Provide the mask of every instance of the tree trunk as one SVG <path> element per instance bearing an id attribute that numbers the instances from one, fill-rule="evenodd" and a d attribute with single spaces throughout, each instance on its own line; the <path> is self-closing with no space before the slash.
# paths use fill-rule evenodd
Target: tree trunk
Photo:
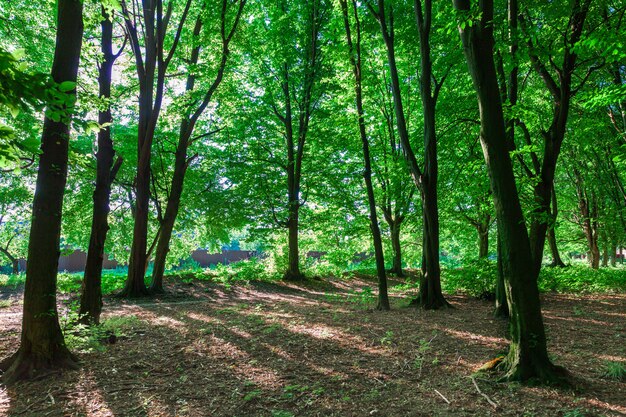
<path id="1" fill-rule="evenodd" d="M 122 160 L 118 159 L 117 163 L 113 167 L 113 161 L 115 153 L 111 136 L 110 126 L 105 126 L 98 133 L 98 150 L 96 155 L 97 167 L 97 173 L 95 189 L 93 195 L 93 209 L 91 231 L 81 294 L 79 316 L 82 324 L 99 323 L 102 305 L 101 279 L 104 254 L 104 247 L 109 226 L 108 221 L 111 187 Z M 112 49 L 112 40 L 113 24 L 104 8 L 102 8 L 102 36 L 101 47 L 103 55 L 103 60 L 100 64 L 99 75 L 99 97 L 110 98 L 112 70 L 115 59 Z M 98 119 L 99 125 L 110 124 L 112 120 L 110 106 L 100 112 Z"/>
<path id="2" fill-rule="evenodd" d="M 284 280 L 295 281 L 299 281 L 304 279 L 304 275 L 300 272 L 299 263 L 299 208 L 300 206 L 299 199 L 293 199 L 290 194 L 289 202 L 289 218 L 287 222 L 288 226 L 288 268 L 284 275 Z"/>
<path id="3" fill-rule="evenodd" d="M 555 267 L 566 267 L 565 263 L 561 259 L 556 240 L 555 229 L 552 227 L 547 230 L 547 238 L 549 245 L 552 257 L 552 262 L 550 266 Z"/>
<path id="4" fill-rule="evenodd" d="M 5 248 L 0 247 L 0 252 L 2 252 L 8 259 L 11 263 L 12 267 L 12 273 L 15 275 L 19 273 L 19 260 L 16 258 L 9 252 L 8 248 L 9 247 Z"/>
<path id="5" fill-rule="evenodd" d="M 494 317 L 509 318 L 509 308 L 506 293 L 505 284 L 506 280 L 504 274 L 504 270 L 502 252 L 502 245 L 499 231 L 497 234 L 497 272 L 495 292 L 495 302 Z"/>
<path id="6" fill-rule="evenodd" d="M 15 354 L 0 363 L 0 369 L 4 371 L 3 380 L 7 384 L 44 373 L 51 368 L 77 368 L 77 360 L 66 347 L 59 323 L 56 300 L 58 259 L 60 255 L 60 240 L 63 196 L 66 184 L 70 125 L 76 89 L 65 92 L 70 106 L 62 108 L 60 120 L 56 121 L 46 117 L 44 123 L 38 173 L 37 177 L 29 242 L 23 309 L 22 330 L 20 347 Z M 51 75 L 56 83 L 76 82 L 83 34 L 82 11 L 82 2 L 78 0 L 58 0 L 56 47 Z M 48 112 L 59 110 L 49 108 Z"/>
<path id="7" fill-rule="evenodd" d="M 175 167 L 172 179 L 170 193 L 167 202 L 165 214 L 162 220 L 154 260 L 152 280 L 150 291 L 155 294 L 159 294 L 164 293 L 163 282 L 166 261 L 169 250 L 169 244 L 180 205 L 186 171 L 188 166 L 187 159 L 187 138 L 185 138 L 182 147 L 180 140 L 175 157 Z"/>
<path id="8" fill-rule="evenodd" d="M 610 264 L 612 267 L 616 267 L 616 260 L 617 246 L 614 242 L 611 246 L 610 251 Z"/>
<path id="9" fill-rule="evenodd" d="M 401 222 L 397 220 L 389 220 L 388 223 L 390 228 L 391 242 L 393 251 L 393 255 L 392 266 L 389 272 L 394 274 L 399 277 L 403 277 L 404 273 L 402 267 L 402 251 L 400 237 L 401 226 Z"/>
<path id="10" fill-rule="evenodd" d="M 439 240 L 439 227 L 438 194 L 437 190 L 438 174 L 436 124 L 436 104 L 439 90 L 445 78 L 445 74 L 435 86 L 435 92 L 432 87 L 433 79 L 430 38 L 432 17 L 432 0 L 424 0 L 422 5 L 422 0 L 415 0 L 414 7 L 420 43 L 420 91 L 423 110 L 424 128 L 424 168 L 421 178 L 421 189 L 423 208 L 423 229 L 425 246 L 422 250 L 426 253 L 423 274 L 420 284 L 419 304 L 425 309 L 436 309 L 450 306 L 441 292 L 439 253 L 440 249 Z"/>
<path id="11" fill-rule="evenodd" d="M 559 379 L 560 370 L 552 364 L 548 356 L 544 326 L 540 306 L 539 294 L 528 233 L 526 229 L 506 140 L 506 131 L 502 105 L 500 100 L 493 54 L 494 39 L 493 34 L 493 0 L 480 1 L 480 19 L 459 29 L 470 74 L 477 94 L 481 124 L 481 143 L 490 178 L 501 243 L 502 264 L 505 280 L 505 289 L 510 310 L 511 340 L 507 357 L 500 366 L 506 371 L 505 380 L 525 380 L 535 378 L 542 382 L 551 382 Z M 470 12 L 471 0 L 453 0 L 456 10 Z"/>
<path id="12" fill-rule="evenodd" d="M 486 224 L 482 223 L 477 226 L 477 229 L 479 241 L 479 259 L 483 259 L 488 257 L 489 253 L 489 220 Z"/>
<path id="13" fill-rule="evenodd" d="M 132 298 L 150 295 L 145 283 L 145 275 L 149 259 L 147 240 L 148 235 L 151 168 L 151 153 L 156 128 L 162 106 L 167 69 L 179 44 L 180 36 L 191 6 L 191 0 L 187 0 L 180 18 L 169 50 L 164 50 L 165 38 L 170 17 L 171 8 L 163 14 L 163 0 L 153 1 L 144 1 L 141 13 L 142 20 L 140 29 L 137 26 L 137 22 L 126 8 L 126 4 L 122 1 L 122 9 L 126 28 L 135 57 L 137 76 L 139 83 L 139 104 L 137 150 L 137 167 L 135 181 L 135 210 L 133 236 L 129 263 L 128 274 L 125 286 L 120 295 Z M 143 37 L 142 43 L 139 38 L 140 33 Z"/>
<path id="14" fill-rule="evenodd" d="M 361 29 L 356 0 L 352 0 L 352 8 L 354 13 L 356 32 L 356 44 L 353 44 L 352 39 L 347 4 L 346 0 L 340 0 L 347 40 L 350 56 L 350 60 L 355 80 L 355 97 L 358 119 L 359 133 L 362 144 L 363 153 L 364 169 L 363 176 L 366 187 L 369 210 L 370 229 L 372 234 L 379 287 L 378 302 L 377 309 L 386 311 L 390 310 L 390 306 L 387 288 L 387 281 L 381 235 L 377 217 L 375 196 L 372 181 L 372 173 L 368 139 L 365 126 L 362 94 L 361 61 Z"/>

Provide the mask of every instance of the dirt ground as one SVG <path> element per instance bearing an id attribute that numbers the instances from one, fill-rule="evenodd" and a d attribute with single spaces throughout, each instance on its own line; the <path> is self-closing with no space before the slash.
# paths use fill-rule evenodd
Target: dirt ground
<path id="1" fill-rule="evenodd" d="M 406 307 L 411 294 L 395 294 L 392 312 L 374 311 L 373 281 L 361 278 L 294 285 L 259 283 L 230 287 L 198 281 L 170 285 L 170 295 L 141 303 L 106 299 L 104 319 L 119 316 L 130 317 L 122 336 L 104 352 L 80 353 L 82 368 L 10 387 L 0 386 L 0 416 L 8 416 L 392 416 L 626 416 L 626 383 L 605 378 L 603 369 L 607 361 L 626 361 L 626 295 L 543 295 L 543 308 L 552 359 L 574 375 L 574 387 L 568 389 L 499 384 L 487 376 L 471 377 L 481 364 L 506 351 L 505 323 L 491 317 L 492 303 L 460 295 L 448 297 L 456 309 L 441 311 L 421 311 Z M 22 306 L 16 302 L 0 309 L 0 359 L 18 349 Z"/>

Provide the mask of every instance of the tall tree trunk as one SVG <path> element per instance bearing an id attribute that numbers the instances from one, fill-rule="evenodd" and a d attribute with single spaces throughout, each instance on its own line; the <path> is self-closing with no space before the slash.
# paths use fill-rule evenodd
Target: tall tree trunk
<path id="1" fill-rule="evenodd" d="M 163 283 L 163 278 L 169 245 L 180 206 L 185 177 L 190 161 L 188 157 L 188 149 L 193 141 L 192 135 L 197 122 L 205 110 L 223 79 L 229 53 L 228 48 L 239 22 L 246 0 L 240 0 L 235 3 L 237 12 L 231 28 L 227 31 L 226 24 L 229 1 L 222 0 L 220 20 L 221 24 L 222 44 L 220 63 L 215 78 L 206 91 L 203 98 L 196 108 L 188 111 L 181 122 L 179 133 L 179 139 L 175 155 L 174 171 L 164 216 L 160 227 L 154 260 L 152 280 L 150 291 L 155 294 L 164 292 Z M 187 77 L 186 84 L 186 92 L 194 91 L 196 78 L 195 72 L 190 72 Z M 203 23 L 202 14 L 197 17 L 193 32 L 193 38 L 197 39 L 201 33 Z M 200 43 L 192 50 L 189 62 L 192 67 L 198 63 L 200 51 Z M 205 137 L 215 132 L 209 132 L 200 136 Z"/>
<path id="2" fill-rule="evenodd" d="M 139 83 L 139 110 L 137 152 L 137 167 L 135 181 L 135 210 L 133 234 L 127 279 L 121 295 L 132 298 L 150 295 L 145 283 L 145 275 L 149 260 L 147 239 L 148 235 L 152 145 L 158 120 L 162 106 L 167 69 L 177 49 L 182 31 L 191 5 L 191 0 L 186 1 L 169 50 L 163 50 L 172 12 L 172 2 L 168 4 L 167 9 L 164 13 L 162 0 L 146 0 L 142 2 L 141 19 L 141 28 L 136 27 L 137 22 L 128 10 L 126 2 L 122 0 L 121 4 L 127 30 L 135 58 L 137 75 Z M 140 32 L 143 36 L 143 43 L 139 39 Z"/>
<path id="3" fill-rule="evenodd" d="M 288 233 L 288 268 L 284 275 L 285 280 L 295 281 L 304 280 L 304 275 L 300 272 L 299 255 L 299 213 L 300 203 L 299 198 L 294 197 L 295 193 L 291 192 L 289 198 L 289 217 L 287 221 Z"/>
<path id="4" fill-rule="evenodd" d="M 46 117 L 44 123 L 38 173 L 37 177 L 29 242 L 23 309 L 22 330 L 20 346 L 16 353 L 0 363 L 0 369 L 4 371 L 3 380 L 7 384 L 44 373 L 51 368 L 77 368 L 77 360 L 66 347 L 63 334 L 59 325 L 56 298 L 57 271 L 60 252 L 60 240 L 63 197 L 66 185 L 70 123 L 76 90 L 64 91 L 69 105 L 59 110 L 63 113 L 58 122 Z M 76 82 L 83 34 L 82 5 L 81 0 L 58 0 L 56 45 L 51 74 L 54 81 L 58 83 Z"/>
<path id="5" fill-rule="evenodd" d="M 535 176 L 537 182 L 534 188 L 535 209 L 531 218 L 530 237 L 531 247 L 535 271 L 538 276 L 541 267 L 547 231 L 549 226 L 551 197 L 553 193 L 553 186 L 557 162 L 565 135 L 572 97 L 576 92 L 572 85 L 572 77 L 577 65 L 577 54 L 574 47 L 580 40 L 587 15 L 592 0 L 574 0 L 564 39 L 566 44 L 563 49 L 562 66 L 556 70 L 558 78 L 553 77 L 536 52 L 533 42 L 529 41 L 531 63 L 552 97 L 553 103 L 552 121 L 547 131 L 542 131 L 543 141 L 543 158 Z M 550 62 L 554 64 L 556 60 L 551 58 Z"/>
<path id="6" fill-rule="evenodd" d="M 432 17 L 432 0 L 418 0 L 414 0 L 414 8 L 420 43 L 420 92 L 423 109 L 424 129 L 424 167 L 421 179 L 421 189 L 423 208 L 423 230 L 426 246 L 422 249 L 426 253 L 423 274 L 420 284 L 419 302 L 424 309 L 436 309 L 449 306 L 442 293 L 440 278 L 440 262 L 438 195 L 437 190 L 438 172 L 436 124 L 436 105 L 439 91 L 446 77 L 444 74 L 439 83 L 435 82 L 435 87 L 433 92 L 433 78 L 430 41 Z"/>
<path id="7" fill-rule="evenodd" d="M 82 324 L 99 323 L 102 305 L 101 279 L 104 255 L 104 247 L 109 226 L 108 220 L 111 186 L 123 159 L 119 158 L 114 166 L 113 160 L 115 154 L 109 125 L 112 121 L 110 106 L 99 112 L 98 121 L 100 125 L 106 125 L 98 133 L 98 150 L 96 156 L 97 172 L 95 189 L 93 195 L 93 211 L 90 238 L 81 293 L 79 316 Z M 99 69 L 99 97 L 110 98 L 111 88 L 112 70 L 116 56 L 113 53 L 112 46 L 113 24 L 106 10 L 102 7 L 102 18 L 101 27 L 102 31 L 101 48 L 104 57 Z"/>
<path id="8" fill-rule="evenodd" d="M 361 48 L 361 28 L 356 1 L 352 0 L 352 7 L 354 15 L 355 23 L 356 44 L 353 44 L 348 12 L 348 8 L 346 0 L 340 0 L 350 57 L 350 61 L 353 71 L 355 82 L 355 97 L 358 119 L 359 133 L 362 144 L 364 165 L 364 169 L 363 176 L 366 187 L 369 209 L 369 218 L 374 248 L 379 288 L 378 301 L 377 309 L 382 310 L 389 310 L 390 306 L 387 289 L 387 281 L 381 235 L 377 217 L 375 196 L 372 181 L 372 175 L 371 162 L 369 150 L 369 142 L 365 128 L 364 113 L 362 95 Z"/>
<path id="9" fill-rule="evenodd" d="M 481 143 L 490 178 L 501 242 L 502 262 L 505 280 L 505 287 L 510 313 L 511 340 L 508 355 L 500 366 L 506 371 L 505 380 L 524 380 L 535 378 L 542 382 L 551 382 L 559 378 L 559 369 L 552 364 L 548 356 L 545 333 L 540 305 L 537 276 L 533 267 L 531 249 L 518 194 L 512 165 L 506 141 L 506 131 L 502 105 L 498 88 L 493 51 L 494 42 L 493 31 L 493 0 L 482 0 L 479 5 L 481 15 L 477 20 L 459 29 L 470 74 L 477 94 L 481 124 Z M 471 10 L 471 0 L 452 0 L 456 10 L 467 13 Z"/>
<path id="10" fill-rule="evenodd" d="M 174 227 L 175 222 L 179 209 L 183 190 L 184 180 L 188 165 L 187 156 L 187 145 L 181 146 L 179 142 L 175 157 L 174 173 L 172 179 L 170 192 L 168 197 L 166 209 L 160 227 L 160 231 L 155 252 L 152 279 L 150 290 L 153 294 L 159 294 L 164 293 L 163 282 L 166 261 L 169 250 L 169 245 Z"/>
<path id="11" fill-rule="evenodd" d="M 421 192 L 423 208 L 423 274 L 420 281 L 420 293 L 414 303 L 426 309 L 435 309 L 449 306 L 441 291 L 439 256 L 439 225 L 437 199 L 437 178 L 438 174 L 435 121 L 435 108 L 438 92 L 445 78 L 435 85 L 435 91 L 432 90 L 432 64 L 430 54 L 431 0 L 425 0 L 425 13 L 419 0 L 414 3 L 417 23 L 420 34 L 421 67 L 420 88 L 423 106 L 424 122 L 424 173 L 420 168 L 410 143 L 401 93 L 400 82 L 395 55 L 393 10 L 390 11 L 388 19 L 384 0 L 378 0 L 378 10 L 367 4 L 379 23 L 387 51 L 397 129 L 401 144 L 411 175 L 416 186 Z"/>

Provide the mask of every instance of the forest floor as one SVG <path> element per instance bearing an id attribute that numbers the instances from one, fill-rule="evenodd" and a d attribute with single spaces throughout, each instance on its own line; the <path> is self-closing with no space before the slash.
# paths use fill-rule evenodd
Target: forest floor
<path id="1" fill-rule="evenodd" d="M 168 287 L 169 294 L 160 298 L 130 302 L 107 297 L 103 318 L 120 322 L 122 335 L 104 351 L 79 354 L 82 368 L 8 388 L 0 386 L 0 416 L 10 416 L 462 416 L 626 416 L 626 383 L 604 377 L 606 362 L 626 362 L 626 294 L 579 295 L 543 294 L 542 302 L 552 360 L 570 369 L 575 386 L 569 389 L 496 383 L 492 377 L 481 375 L 471 379 L 478 366 L 506 351 L 505 322 L 491 317 L 492 303 L 461 295 L 447 297 L 456 308 L 442 311 L 423 311 L 405 307 L 412 294 L 394 292 L 392 312 L 375 311 L 375 282 L 365 277 L 293 284 L 261 282 L 228 286 L 202 281 L 178 280 Z M 19 343 L 21 308 L 14 293 L 0 310 L 0 359 L 15 351 Z"/>

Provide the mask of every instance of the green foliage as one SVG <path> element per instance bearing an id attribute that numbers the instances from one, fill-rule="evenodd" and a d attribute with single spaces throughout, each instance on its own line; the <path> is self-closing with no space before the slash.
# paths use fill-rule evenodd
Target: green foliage
<path id="1" fill-rule="evenodd" d="M 623 268 L 601 268 L 597 270 L 592 269 L 585 265 L 575 265 L 564 268 L 542 268 L 539 279 L 539 287 L 541 291 L 549 291 L 583 293 L 619 291 L 618 292 L 626 291 L 626 275 Z"/>
<path id="2" fill-rule="evenodd" d="M 475 297 L 487 297 L 495 292 L 495 288 L 497 273 L 497 267 L 496 263 L 487 259 L 480 259 L 467 262 L 463 267 L 451 269 L 442 269 L 442 288 L 445 293 L 453 293 L 456 291 L 461 291 Z"/>

